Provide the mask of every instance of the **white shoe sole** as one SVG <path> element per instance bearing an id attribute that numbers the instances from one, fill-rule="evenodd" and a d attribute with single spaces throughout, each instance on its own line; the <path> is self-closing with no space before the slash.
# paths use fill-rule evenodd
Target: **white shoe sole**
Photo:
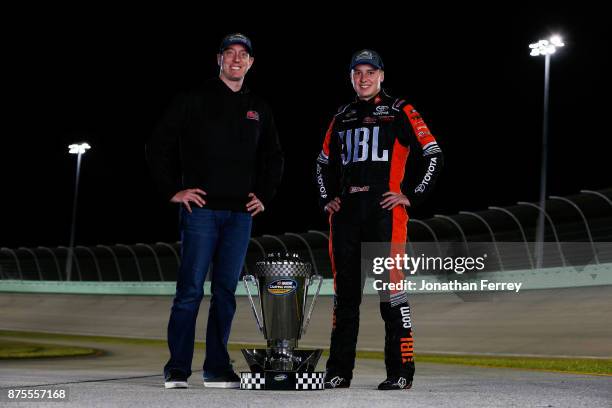
<path id="1" fill-rule="evenodd" d="M 169 382 L 165 382 L 165 387 L 166 389 L 183 388 L 188 388 L 188 382 L 184 381 L 167 381 Z"/>
<path id="2" fill-rule="evenodd" d="M 207 388 L 227 388 L 225 389 L 234 388 L 240 388 L 240 382 L 210 382 L 204 381 L 204 386 Z"/>

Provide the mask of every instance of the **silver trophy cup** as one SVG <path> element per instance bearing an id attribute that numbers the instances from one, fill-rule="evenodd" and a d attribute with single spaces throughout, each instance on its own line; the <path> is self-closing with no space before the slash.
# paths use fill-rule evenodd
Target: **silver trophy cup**
<path id="1" fill-rule="evenodd" d="M 270 254 L 264 260 L 256 263 L 254 274 L 244 276 L 243 280 L 259 330 L 263 333 L 267 343 L 267 349 L 242 349 L 243 353 L 251 371 L 241 373 L 241 388 L 246 389 L 302 390 L 323 389 L 324 372 L 314 372 L 322 350 L 297 350 L 298 342 L 306 331 L 322 284 L 322 276 L 312 274 L 312 265 L 301 260 L 297 254 Z M 316 290 L 308 308 L 306 307 L 309 287 L 316 283 Z M 255 287 L 259 298 L 259 313 L 253 299 L 251 287 Z"/>

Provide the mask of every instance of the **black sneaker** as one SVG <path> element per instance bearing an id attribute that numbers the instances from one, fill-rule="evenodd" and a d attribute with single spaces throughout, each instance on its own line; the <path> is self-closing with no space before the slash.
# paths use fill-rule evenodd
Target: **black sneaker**
<path id="1" fill-rule="evenodd" d="M 182 374 L 174 372 L 170 372 L 165 377 L 165 385 L 164 383 L 166 389 L 183 388 L 188 388 L 188 381 L 186 376 Z"/>
<path id="2" fill-rule="evenodd" d="M 327 376 L 324 381 L 324 385 L 325 389 L 348 388 L 350 387 L 350 380 L 347 379 L 343 377 L 337 376 Z"/>
<path id="3" fill-rule="evenodd" d="M 217 377 L 211 378 L 204 378 L 204 386 L 208 388 L 240 388 L 240 378 L 234 371 L 230 371 L 225 374 Z"/>
<path id="4" fill-rule="evenodd" d="M 390 377 L 378 385 L 378 390 L 393 390 L 410 389 L 412 385 L 412 381 L 408 381 L 405 377 Z"/>

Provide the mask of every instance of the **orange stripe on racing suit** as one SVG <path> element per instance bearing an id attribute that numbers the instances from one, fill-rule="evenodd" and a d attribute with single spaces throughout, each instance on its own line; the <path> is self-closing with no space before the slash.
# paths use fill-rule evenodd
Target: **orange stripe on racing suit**
<path id="1" fill-rule="evenodd" d="M 389 180 L 389 190 L 397 193 L 401 193 L 401 183 L 403 180 L 405 172 L 405 167 L 408 156 L 410 152 L 410 148 L 402 145 L 397 138 L 394 143 L 391 161 L 391 164 Z"/>
<path id="2" fill-rule="evenodd" d="M 403 111 L 407 116 L 412 127 L 415 135 L 422 148 L 428 144 L 436 141 L 427 126 L 418 112 L 414 109 L 412 105 L 408 104 L 409 105 L 404 106 Z"/>
<path id="3" fill-rule="evenodd" d="M 411 104 L 407 104 L 402 109 L 409 122 L 417 142 L 422 149 L 422 153 L 425 160 L 423 169 L 424 173 L 421 180 L 416 186 L 413 191 L 409 192 L 411 201 L 411 206 L 418 206 L 430 194 L 438 176 L 443 166 L 443 158 L 441 150 L 436 140 L 420 115 Z"/>
<path id="4" fill-rule="evenodd" d="M 329 157 L 330 151 L 330 142 L 333 129 L 335 121 L 335 117 L 331 122 L 325 135 L 325 136 L 322 149 L 323 152 L 326 157 Z"/>
<path id="5" fill-rule="evenodd" d="M 405 251 L 405 244 L 407 240 L 407 229 L 408 215 L 404 206 L 398 205 L 392 209 L 392 232 L 390 252 L 390 257 L 395 258 L 396 255 L 404 256 Z M 402 145 L 397 138 L 394 143 L 392 154 L 389 182 L 389 190 L 397 193 L 401 193 L 401 183 L 404 177 L 406 161 L 410 152 L 410 148 Z M 398 283 L 404 279 L 405 275 L 401 269 L 391 268 L 389 272 L 390 283 Z M 390 290 L 391 295 L 402 291 Z"/>
<path id="6" fill-rule="evenodd" d="M 328 248 L 331 266 L 333 278 L 334 290 L 334 295 L 337 289 L 336 286 L 336 269 L 333 251 L 332 226 L 332 221 L 333 213 L 330 213 L 328 218 L 329 222 L 329 231 Z M 332 327 L 335 328 L 336 326 L 336 319 L 335 308 L 333 308 L 332 319 Z"/>

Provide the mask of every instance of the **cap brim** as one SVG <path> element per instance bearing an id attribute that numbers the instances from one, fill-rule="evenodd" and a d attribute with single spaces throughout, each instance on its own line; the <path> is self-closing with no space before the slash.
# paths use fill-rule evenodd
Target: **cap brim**
<path id="1" fill-rule="evenodd" d="M 226 43 L 225 43 L 222 48 L 221 51 L 223 51 L 229 47 L 231 45 L 238 44 L 244 46 L 245 48 L 249 53 L 250 54 L 252 54 L 252 50 L 250 46 L 244 42 L 240 41 L 231 41 Z"/>
<path id="2" fill-rule="evenodd" d="M 362 64 L 370 65 L 376 68 L 377 69 L 382 69 L 382 66 L 378 64 L 373 63 L 371 60 L 358 60 L 354 62 L 353 62 L 350 67 L 351 71 L 356 66 Z"/>

